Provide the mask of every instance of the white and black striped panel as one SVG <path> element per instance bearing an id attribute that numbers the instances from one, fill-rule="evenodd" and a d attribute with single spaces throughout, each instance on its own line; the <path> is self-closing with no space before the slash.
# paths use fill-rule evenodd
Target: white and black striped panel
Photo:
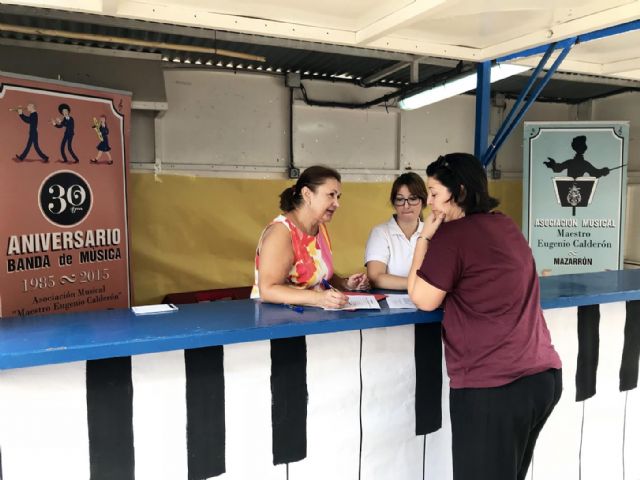
<path id="1" fill-rule="evenodd" d="M 423 480 L 422 466 L 424 443 L 424 438 L 415 435 L 415 369 L 414 346 L 414 325 L 396 327 L 363 330 L 362 355 L 362 377 L 363 381 L 362 402 L 362 426 L 363 430 L 361 472 L 361 480 L 394 480 L 400 478 L 407 480 Z"/>
<path id="2" fill-rule="evenodd" d="M 623 478 L 622 465 L 622 441 L 624 426 L 624 412 L 625 394 L 619 391 L 619 379 L 620 363 L 624 340 L 624 327 L 626 315 L 626 306 L 624 302 L 599 305 L 600 316 L 599 335 L 599 352 L 597 366 L 596 394 L 585 402 L 584 425 L 582 439 L 581 476 L 582 480 L 600 480 L 604 478 Z"/>
<path id="3" fill-rule="evenodd" d="M 426 436 L 416 435 L 417 423 L 436 424 L 421 412 L 416 416 L 417 377 L 424 365 L 413 354 L 419 340 L 411 326 L 348 332 L 164 353 L 4 371 L 0 373 L 0 467 L 4 480 L 51 478 L 104 480 L 148 479 L 320 479 L 451 478 L 450 434 L 447 388 L 443 388 L 443 428 Z M 594 396 L 576 404 L 576 376 L 578 352 L 578 308 L 545 310 L 555 345 L 563 360 L 564 394 L 539 439 L 528 480 L 580 478 L 622 478 L 624 452 L 624 479 L 640 479 L 640 397 L 636 388 L 638 343 L 631 318 L 622 303 L 582 309 L 580 316 L 593 328 L 582 338 L 582 372 L 578 377 L 584 391 Z M 583 347 L 595 341 L 597 353 Z M 620 393 L 620 374 L 628 391 Z M 594 312 L 600 312 L 601 322 L 593 322 Z M 621 371 L 622 350 L 627 358 Z"/>
<path id="4" fill-rule="evenodd" d="M 186 381 L 188 480 L 195 480 L 217 477 L 225 472 L 226 464 L 225 448 L 226 438 L 225 410 L 224 371 L 223 346 L 212 346 L 184 350 Z"/>
<path id="5" fill-rule="evenodd" d="M 302 461 L 307 458 L 307 416 L 308 402 L 306 337 L 293 337 L 271 340 L 271 386 L 272 452 L 274 465 L 287 465 L 287 478 L 289 465 Z"/>
<path id="6" fill-rule="evenodd" d="M 633 423 L 634 412 L 639 409 L 637 388 L 628 392 L 620 392 L 622 370 L 627 378 L 630 368 L 621 368 L 622 347 L 634 349 L 637 338 L 625 338 L 625 326 L 634 320 L 627 315 L 625 302 L 584 307 L 546 310 L 545 315 L 556 347 L 563 361 L 563 396 L 542 432 L 535 451 L 532 478 L 545 479 L 581 478 L 587 480 L 605 478 L 635 478 L 628 473 L 638 466 L 637 455 L 629 456 L 629 444 L 637 445 L 640 422 Z"/>
<path id="7" fill-rule="evenodd" d="M 164 353 L 132 356 L 133 407 L 133 418 L 135 457 L 135 479 L 141 479 L 186 478 L 187 466 L 187 454 L 186 431 L 187 417 L 185 395 L 185 374 L 184 351 L 180 350 Z"/>
<path id="8" fill-rule="evenodd" d="M 625 479 L 640 479 L 640 461 L 638 452 L 640 452 L 640 392 L 637 387 L 633 390 L 625 392 L 626 398 L 626 428 L 624 440 L 624 455 L 625 461 L 624 465 Z"/>
<path id="9" fill-rule="evenodd" d="M 274 465 L 272 450 L 271 367 L 271 347 L 269 341 L 256 342 L 228 345 L 224 347 L 225 398 L 226 421 L 226 473 L 217 478 L 221 480 L 243 480 L 253 478 L 268 480 L 286 480 L 286 465 Z"/>
<path id="10" fill-rule="evenodd" d="M 450 380 L 447 373 L 445 360 L 443 351 L 441 356 L 442 372 L 442 393 L 441 397 L 442 409 L 442 425 L 440 429 L 426 436 L 425 461 L 424 480 L 447 480 L 453 478 L 453 470 L 451 444 L 452 440 L 451 425 L 449 410 L 449 384 Z"/>
<path id="11" fill-rule="evenodd" d="M 580 439 L 582 412 L 575 400 L 576 390 L 575 386 L 576 364 L 578 353 L 577 322 L 577 307 L 568 308 L 544 310 L 544 313 L 554 346 L 563 363 L 563 392 L 560 400 L 539 436 L 529 473 L 534 480 L 573 479 L 579 479 L 578 458 L 580 450 Z"/>
<path id="12" fill-rule="evenodd" d="M 86 399 L 90 470 L 90 480 L 110 480 L 116 478 L 123 480 L 133 480 L 135 475 L 135 460 L 133 436 L 133 388 L 131 374 L 131 357 L 118 357 L 86 361 Z"/>
<path id="13" fill-rule="evenodd" d="M 85 362 L 0 371 L 0 446 L 2 450 L 2 472 L 4 480 L 64 479 L 69 480 L 87 480 L 90 476 L 85 377 Z"/>
<path id="14" fill-rule="evenodd" d="M 306 337 L 307 349 L 307 382 L 309 398 L 308 403 L 307 438 L 308 456 L 303 460 L 289 465 L 289 480 L 320 480 L 333 479 L 358 480 L 360 442 L 360 417 L 359 413 L 360 395 L 360 331 L 351 331 L 321 335 L 313 335 Z"/>

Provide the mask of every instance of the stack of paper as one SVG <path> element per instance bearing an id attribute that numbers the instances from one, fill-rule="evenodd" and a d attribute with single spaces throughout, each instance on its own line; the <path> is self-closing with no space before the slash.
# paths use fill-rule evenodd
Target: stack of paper
<path id="1" fill-rule="evenodd" d="M 345 306 L 341 308 L 323 308 L 326 310 L 346 310 L 369 309 L 381 309 L 377 301 L 373 295 L 347 295 L 349 300 Z"/>
<path id="2" fill-rule="evenodd" d="M 153 314 L 168 313 L 173 312 L 178 310 L 178 307 L 173 304 L 159 304 L 155 305 L 151 305 L 131 307 L 131 310 L 137 315 L 146 315 Z"/>
<path id="3" fill-rule="evenodd" d="M 389 294 L 386 299 L 389 309 L 417 309 L 416 305 L 410 299 L 408 294 Z"/>

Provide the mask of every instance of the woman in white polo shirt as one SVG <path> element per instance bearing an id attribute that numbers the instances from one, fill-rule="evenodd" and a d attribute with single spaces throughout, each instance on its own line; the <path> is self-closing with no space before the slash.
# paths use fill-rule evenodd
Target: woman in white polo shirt
<path id="1" fill-rule="evenodd" d="M 425 184 L 421 177 L 413 172 L 408 172 L 399 176 L 394 182 L 391 190 L 390 201 L 396 211 L 388 222 L 378 225 L 372 229 L 367 244 L 365 252 L 365 262 L 368 277 L 375 287 L 383 289 L 407 290 L 407 278 L 412 261 L 417 239 L 423 227 L 422 218 L 422 212 L 426 205 L 427 195 Z"/>

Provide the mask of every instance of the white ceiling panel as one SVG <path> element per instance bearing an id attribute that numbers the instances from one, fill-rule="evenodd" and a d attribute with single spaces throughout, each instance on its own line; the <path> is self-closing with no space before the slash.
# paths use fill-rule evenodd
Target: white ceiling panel
<path id="1" fill-rule="evenodd" d="M 579 60 L 597 63 L 616 63 L 625 61 L 632 58 L 636 58 L 640 53 L 640 30 L 629 32 L 577 45 L 572 52 L 572 57 Z"/>
<path id="2" fill-rule="evenodd" d="M 622 78 L 632 80 L 636 80 L 640 81 L 640 69 L 637 69 L 632 71 L 628 71 L 623 73 L 612 75 L 619 78 Z"/>
<path id="3" fill-rule="evenodd" d="M 473 61 L 484 61 L 567 38 L 640 19 L 640 0 L 327 0 L 88 0 L 81 2 L 73 0 L 50 0 L 32 1 L 18 0 L 5 3 L 91 12 L 119 17 L 300 40 L 377 49 Z M 632 75 L 639 68 L 636 59 L 640 57 L 640 33 L 635 32 L 577 45 L 567 58 L 560 70 L 611 75 Z"/>
<path id="4" fill-rule="evenodd" d="M 374 2 L 370 0 L 328 0 L 313 2 L 294 0 L 247 1 L 235 0 L 185 0 L 181 2 L 161 2 L 165 4 L 178 3 L 184 9 L 194 11 L 202 11 L 237 16 L 259 18 L 280 22 L 318 27 L 322 28 L 356 30 L 364 27 L 371 23 L 413 3 L 413 0 L 390 0 Z M 125 7 L 125 4 L 144 4 L 151 5 L 155 2 L 143 1 L 120 1 L 121 7 Z"/>

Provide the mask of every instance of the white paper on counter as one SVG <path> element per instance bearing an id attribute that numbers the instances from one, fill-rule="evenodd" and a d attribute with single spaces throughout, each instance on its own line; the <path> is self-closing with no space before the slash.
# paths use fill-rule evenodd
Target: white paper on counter
<path id="1" fill-rule="evenodd" d="M 379 304 L 373 295 L 347 295 L 349 300 L 347 304 L 343 307 L 338 309 L 329 308 L 325 308 L 325 310 L 345 310 L 368 309 L 381 309 Z"/>
<path id="2" fill-rule="evenodd" d="M 386 298 L 389 309 L 417 309 L 416 305 L 412 302 L 408 294 L 389 294 Z"/>

